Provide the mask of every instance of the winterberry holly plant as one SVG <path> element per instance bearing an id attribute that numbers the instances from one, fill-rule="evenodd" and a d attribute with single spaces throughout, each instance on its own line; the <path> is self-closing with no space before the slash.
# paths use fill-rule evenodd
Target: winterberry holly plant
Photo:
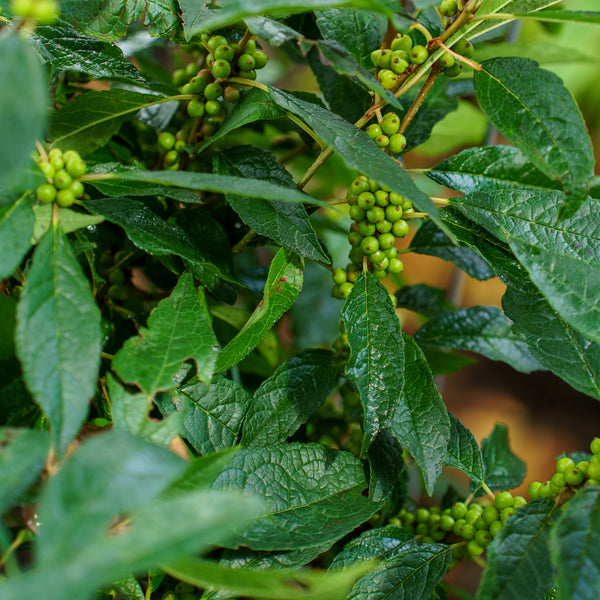
<path id="1" fill-rule="evenodd" d="M 555 24 L 600 22 L 600 13 L 569 10 L 554 0 L 368 0 L 270 0 L 170 1 L 0 0 L 0 484 L 0 599 L 89 600 L 103 598 L 179 600 L 242 598 L 336 600 L 436 600 L 473 597 L 445 577 L 461 562 L 479 565 L 477 600 L 597 600 L 600 594 L 600 437 L 576 454 L 559 456 L 551 480 L 529 482 L 527 498 L 513 490 L 526 481 L 526 464 L 511 451 L 507 428 L 500 423 L 482 443 L 446 407 L 433 378 L 465 364 L 462 350 L 507 363 L 519 372 L 550 371 L 592 399 L 600 400 L 600 194 L 590 137 L 575 99 L 557 74 L 540 66 L 532 46 L 518 43 L 521 21 Z M 403 256 L 411 251 L 450 261 L 476 280 L 499 278 L 506 287 L 501 306 L 455 308 L 436 287 L 405 283 Z M 488 122 L 488 144 L 467 147 L 459 142 L 432 168 L 408 167 L 407 153 L 425 144 L 460 105 Z M 470 489 L 442 494 L 440 484 L 459 469 L 470 479 Z M 423 315 L 415 335 L 404 330 L 399 311 L 403 306 Z"/>

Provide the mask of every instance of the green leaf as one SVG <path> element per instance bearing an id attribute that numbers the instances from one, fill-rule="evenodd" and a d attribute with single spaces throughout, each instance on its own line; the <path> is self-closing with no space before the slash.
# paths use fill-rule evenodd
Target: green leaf
<path id="1" fill-rule="evenodd" d="M 146 86 L 146 80 L 132 64 L 126 60 L 121 50 L 118 46 L 79 34 L 77 31 L 62 22 L 51 27 L 47 26 L 37 27 L 32 37 L 35 46 L 42 59 L 59 71 L 65 71 L 69 70 L 87 73 L 95 78 L 118 79 Z"/>
<path id="2" fill-rule="evenodd" d="M 105 178 L 110 180 L 117 179 L 124 181 L 144 182 L 210 192 L 234 194 L 247 197 L 274 200 L 285 202 L 313 204 L 328 207 L 328 204 L 292 188 L 285 187 L 265 181 L 248 178 L 179 171 L 123 171 L 116 174 L 111 174 Z"/>
<path id="3" fill-rule="evenodd" d="M 295 432 L 324 402 L 331 391 L 338 378 L 337 364 L 332 351 L 324 349 L 303 349 L 280 366 L 271 377 L 263 382 L 255 392 L 245 417 L 241 442 L 245 446 L 257 446 L 283 442 Z"/>
<path id="4" fill-rule="evenodd" d="M 555 248 L 548 250 L 539 246 L 535 246 L 512 237 L 508 242 L 515 255 L 528 272 L 532 280 L 551 305 L 563 319 L 586 337 L 600 344 L 600 277 L 597 264 L 588 263 L 561 252 L 563 248 Z"/>
<path id="5" fill-rule="evenodd" d="M 539 68 L 536 63 L 528 59 L 498 58 L 483 62 L 483 70 L 475 72 L 474 79 L 478 101 L 496 127 L 543 173 L 562 184 L 567 193 L 567 201 L 559 217 L 566 218 L 573 215 L 587 195 L 587 190 L 593 176 L 594 160 L 592 145 L 581 114 L 573 98 L 557 75 Z M 548 149 L 540 153 L 541 148 Z"/>
<path id="6" fill-rule="evenodd" d="M 145 595 L 137 579 L 133 575 L 129 575 L 122 578 L 117 582 L 113 582 L 112 586 L 119 596 L 124 600 L 145 600 Z"/>
<path id="7" fill-rule="evenodd" d="M 281 550 L 313 547 L 334 542 L 367 520 L 380 508 L 380 504 L 371 501 L 361 493 L 367 486 L 361 462 L 346 452 L 336 451 L 317 444 L 304 444 L 297 443 L 239 450 L 212 487 L 217 490 L 234 490 L 264 498 L 268 510 L 261 516 L 256 518 L 250 526 L 239 532 L 234 541 L 255 550 Z"/>
<path id="8" fill-rule="evenodd" d="M 558 587 L 562 600 L 592 600 L 597 598 L 600 593 L 600 558 L 596 550 L 600 541 L 600 494 L 597 487 L 582 490 L 564 506 L 564 510 L 550 534 L 550 544 L 552 561 L 558 572 Z"/>
<path id="9" fill-rule="evenodd" d="M 29 195 L 24 195 L 13 203 L 5 206 L 0 205 L 0 280 L 9 277 L 18 266 L 30 248 L 30 238 L 35 222 Z"/>
<path id="10" fill-rule="evenodd" d="M 131 394 L 118 384 L 109 372 L 106 377 L 110 400 L 110 406 L 113 430 L 123 430 L 143 439 L 150 441 L 158 446 L 169 448 L 171 442 L 179 433 L 182 427 L 183 415 L 179 413 L 175 413 L 160 421 L 151 420 L 147 417 L 152 405 L 144 394 Z"/>
<path id="11" fill-rule="evenodd" d="M 47 432 L 21 429 L 12 429 L 0 428 L 0 516 L 4 513 L 37 478 L 45 463 L 50 446 L 50 440 Z"/>
<path id="12" fill-rule="evenodd" d="M 377 0 L 305 0 L 301 2 L 297 0 L 255 0 L 250 3 L 243 0 L 230 0 L 219 10 L 210 10 L 192 0 L 180 0 L 183 17 L 184 32 L 187 40 L 200 31 L 212 31 L 238 22 L 248 17 L 259 15 L 263 16 L 304 12 L 343 6 L 361 8 L 379 12 L 386 15 L 391 16 L 391 11 L 384 3 Z"/>
<path id="13" fill-rule="evenodd" d="M 104 221 L 104 217 L 79 212 L 66 208 L 58 208 L 58 219 L 62 229 L 65 234 L 70 233 L 79 229 L 99 224 Z M 53 205 L 49 204 L 34 204 L 33 209 L 35 221 L 30 239 L 32 244 L 36 244 L 52 226 L 52 219 Z"/>
<path id="14" fill-rule="evenodd" d="M 484 572 L 482 580 L 476 596 L 477 600 L 528 600 L 532 598 L 541 598 L 552 586 L 552 569 L 548 544 L 548 520 L 554 507 L 554 501 L 550 499 L 539 499 L 519 508 L 498 533 L 487 549 L 487 567 Z"/>
<path id="15" fill-rule="evenodd" d="M 291 306 L 297 297 L 302 286 L 303 276 L 303 259 L 284 248 L 280 248 L 272 260 L 264 290 L 263 296 L 258 306 L 240 331 L 221 351 L 217 357 L 216 372 L 221 372 L 236 364 L 246 356 L 257 346 L 274 324 Z"/>
<path id="16" fill-rule="evenodd" d="M 354 581 L 370 568 L 369 564 L 358 565 L 352 570 L 342 573 L 332 574 L 309 570 L 296 571 L 292 573 L 284 572 L 255 571 L 247 569 L 235 569 L 208 561 L 195 558 L 188 558 L 162 566 L 168 574 L 180 580 L 202 588 L 213 586 L 223 589 L 238 595 L 277 600 L 284 598 L 292 600 L 344 600 Z"/>
<path id="17" fill-rule="evenodd" d="M 511 189 L 524 186 L 546 190 L 560 189 L 560 184 L 546 176 L 517 148 L 513 146 L 482 146 L 484 147 L 469 148 L 444 160 L 430 170 L 426 171 L 426 175 L 438 183 L 466 194 L 479 191 L 483 192 L 502 189 Z"/>
<path id="18" fill-rule="evenodd" d="M 94 393 L 100 357 L 100 315 L 86 279 L 63 232 L 55 225 L 42 239 L 34 252 L 32 265 L 17 309 L 16 346 L 26 384 L 34 399 L 44 411 L 52 429 L 55 448 L 59 455 L 63 454 L 71 441 L 77 434 L 88 413 L 88 402 Z"/>
<path id="19" fill-rule="evenodd" d="M 486 469 L 481 451 L 477 442 L 472 432 L 465 427 L 460 420 L 450 413 L 449 414 L 451 427 L 450 430 L 450 439 L 448 445 L 448 457 L 446 464 L 451 467 L 459 469 L 469 476 L 472 482 L 479 484 L 485 479 Z"/>
<path id="20" fill-rule="evenodd" d="M 347 598 L 349 600 L 428 600 L 436 587 L 445 575 L 451 561 L 452 549 L 446 544 L 427 544 L 420 545 L 410 545 L 405 548 L 394 557 L 381 563 L 372 571 L 357 581 Z"/>
<path id="21" fill-rule="evenodd" d="M 230 275 L 230 268 L 224 254 L 219 255 L 209 254 L 202 245 L 204 239 L 191 236 L 178 224 L 165 221 L 149 209 L 143 202 L 127 198 L 103 198 L 86 202 L 86 208 L 93 212 L 103 216 L 108 220 L 121 226 L 131 241 L 138 247 L 150 254 L 158 256 L 172 254 L 179 256 L 188 262 L 189 266 L 204 268 L 225 281 L 239 285 Z"/>
<path id="22" fill-rule="evenodd" d="M 152 36 L 168 37 L 175 34 L 179 28 L 178 9 L 176 0 L 94 0 L 83 2 L 76 0 L 62 0 L 60 6 L 62 19 L 72 23 L 75 28 L 87 35 L 106 41 L 117 41 L 127 33 L 129 26 L 137 22 L 143 23 Z"/>
<path id="23" fill-rule="evenodd" d="M 462 354 L 444 351 L 425 347 L 421 348 L 434 375 L 445 375 L 457 372 L 466 366 L 477 363 L 477 360 L 473 357 Z"/>
<path id="24" fill-rule="evenodd" d="M 204 455 L 237 445 L 244 417 L 251 402 L 251 395 L 239 384 L 218 376 L 215 382 L 209 385 L 197 383 L 180 388 L 172 393 L 172 398 L 179 409 L 183 410 L 182 401 L 187 401 L 188 407 L 185 412 L 182 434 L 197 452 Z"/>
<path id="25" fill-rule="evenodd" d="M 303 38 L 301 34 L 290 27 L 284 24 L 264 16 L 255 16 L 244 19 L 246 25 L 250 31 L 262 40 L 266 40 L 272 47 L 278 47 L 288 41 Z"/>
<path id="26" fill-rule="evenodd" d="M 445 348 L 457 350 L 466 350 L 480 354 L 492 360 L 500 360 L 510 365 L 517 371 L 527 373 L 542 368 L 531 354 L 527 346 L 511 329 L 512 322 L 496 307 L 475 306 L 470 308 L 446 312 L 433 317 L 416 332 L 415 339 L 421 344 L 436 348 Z"/>
<path id="27" fill-rule="evenodd" d="M 397 164 L 393 158 L 383 153 L 364 131 L 358 129 L 340 117 L 316 105 L 297 98 L 286 92 L 273 88 L 269 88 L 271 96 L 278 105 L 299 117 L 325 142 L 340 155 L 348 167 L 357 170 L 397 193 L 409 198 L 417 210 L 427 213 L 442 229 L 447 230 L 439 217 L 439 211 L 429 197 L 417 188 L 407 173 Z"/>
<path id="28" fill-rule="evenodd" d="M 187 272 L 182 275 L 170 296 L 159 303 L 150 314 L 148 321 L 148 328 L 141 328 L 138 336 L 133 337 L 126 341 L 113 360 L 112 367 L 125 382 L 137 384 L 147 396 L 153 396 L 157 391 L 173 389 L 177 385 L 173 379 L 184 361 L 191 358 L 196 364 L 198 377 L 204 381 L 210 381 L 215 365 L 217 340 L 212 330 L 210 318 L 202 288 L 195 290 L 191 273 Z"/>
<path id="29" fill-rule="evenodd" d="M 508 438 L 508 428 L 504 425 L 496 424 L 491 435 L 482 441 L 481 447 L 486 469 L 485 481 L 489 488 L 494 491 L 499 490 L 509 490 L 521 484 L 526 474 L 526 463 L 512 453 Z"/>
<path id="30" fill-rule="evenodd" d="M 329 264 L 330 260 L 323 251 L 303 205 L 269 201 L 258 202 L 251 198 L 226 194 L 226 200 L 233 209 L 248 226 L 258 233 L 273 240 L 279 245 L 284 246 L 304 257 Z M 282 187 L 295 188 L 294 181 L 288 171 L 266 150 L 249 146 L 239 146 L 227 151 L 219 160 L 223 174 L 240 175 L 244 177 L 271 182 Z"/>
<path id="31" fill-rule="evenodd" d="M 395 294 L 398 308 L 403 308 L 417 312 L 431 318 L 443 312 L 456 309 L 447 298 L 445 290 L 425 284 L 415 284 L 401 287 Z"/>
<path id="32" fill-rule="evenodd" d="M 437 257 L 443 260 L 451 261 L 474 278 L 480 280 L 485 280 L 494 276 L 494 272 L 488 263 L 477 250 L 472 247 L 455 245 L 446 234 L 434 222 L 426 221 L 419 228 L 410 243 L 410 247 L 413 252 Z M 460 233 L 453 228 L 453 232 L 460 238 Z"/>
<path id="33" fill-rule="evenodd" d="M 475 49 L 474 60 L 481 62 L 492 58 L 503 57 L 517 57 L 534 59 L 542 65 L 551 65 L 570 64 L 576 66 L 572 63 L 594 63 L 598 60 L 590 48 L 583 46 L 576 48 L 564 44 L 551 42 L 548 38 L 518 42 L 506 42 L 478 45 Z"/>
<path id="34" fill-rule="evenodd" d="M 360 395 L 364 413 L 363 430 L 363 439 L 361 455 L 365 454 L 380 431 L 387 424 L 397 402 L 402 393 L 404 382 L 404 340 L 398 319 L 388 293 L 377 281 L 374 276 L 368 273 L 361 273 L 343 307 L 342 315 L 351 352 L 350 357 L 346 365 L 346 375 L 355 383 Z M 390 364 L 394 365 L 393 369 L 388 368 Z"/>
<path id="35" fill-rule="evenodd" d="M 49 138 L 54 146 L 58 147 L 62 150 L 73 149 L 83 156 L 105 145 L 118 130 L 125 121 L 132 119 L 139 110 L 168 100 L 162 97 L 121 89 L 113 89 L 98 91 L 90 91 L 77 96 L 63 108 L 53 113 L 49 133 Z"/>
<path id="36" fill-rule="evenodd" d="M 445 455 L 449 432 L 448 417 L 424 357 L 412 338 L 403 334 L 388 293 L 370 273 L 364 273 L 359 276 L 344 306 L 342 314 L 351 351 L 345 372 L 354 382 L 360 393 L 364 414 L 362 455 L 366 452 L 379 432 L 386 429 L 405 448 L 410 451 L 423 474 L 427 490 L 431 491 L 442 466 Z"/>
<path id="37" fill-rule="evenodd" d="M 15 32 L 7 34 L 5 30 L 0 38 L 0 131 L 2 131 L 3 141 L 0 151 L 0 161 L 2 165 L 0 172 L 0 183 L 5 184 L 27 165 L 36 140 L 42 137 L 45 124 L 48 101 L 47 92 L 47 82 L 41 62 L 31 47 L 22 36 Z"/>
<path id="38" fill-rule="evenodd" d="M 531 354 L 546 368 L 563 379 L 574 388 L 595 398 L 600 400 L 600 345 L 585 338 L 562 319 L 550 306 L 545 298 L 539 293 L 527 294 L 509 286 L 501 301 L 505 312 L 513 322 L 513 331 L 527 342 Z"/>
<path id="39" fill-rule="evenodd" d="M 367 456 L 370 470 L 369 485 L 369 498 L 375 501 L 386 501 L 382 516 L 386 519 L 386 515 L 395 516 L 403 505 L 407 490 L 408 475 L 402 448 L 396 439 L 386 429 L 379 433 L 370 447 Z"/>
<path id="40" fill-rule="evenodd" d="M 387 28 L 387 20 L 383 14 L 379 14 L 370 10 L 362 10 L 347 8 L 333 8 L 315 12 L 317 26 L 325 40 L 334 40 L 350 52 L 362 67 L 369 69 L 373 67 L 370 57 L 372 51 L 380 46 Z"/>
<path id="41" fill-rule="evenodd" d="M 561 10 L 559 11 L 545 10 L 528 13 L 515 14 L 514 16 L 518 18 L 527 18 L 549 22 L 561 22 L 570 23 L 574 22 L 589 23 L 600 23 L 600 12 L 590 11 L 577 11 Z"/>

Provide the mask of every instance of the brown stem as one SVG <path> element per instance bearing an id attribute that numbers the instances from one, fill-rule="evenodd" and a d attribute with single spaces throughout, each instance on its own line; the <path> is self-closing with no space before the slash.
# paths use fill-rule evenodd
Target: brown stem
<path id="1" fill-rule="evenodd" d="M 440 73 L 440 70 L 437 64 L 432 67 L 431 71 L 422 88 L 417 95 L 415 99 L 402 120 L 398 133 L 404 133 L 415 116 L 421 106 L 422 105 Z"/>
<path id="2" fill-rule="evenodd" d="M 232 253 L 235 255 L 239 254 L 247 248 L 248 244 L 258 235 L 254 230 L 250 229 L 243 237 L 241 240 L 236 243 L 232 249 Z"/>

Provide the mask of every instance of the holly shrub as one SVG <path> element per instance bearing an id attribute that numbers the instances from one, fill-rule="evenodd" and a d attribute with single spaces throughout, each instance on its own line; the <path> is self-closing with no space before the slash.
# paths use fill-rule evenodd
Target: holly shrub
<path id="1" fill-rule="evenodd" d="M 600 400 L 600 193 L 591 141 L 580 109 L 559 77 L 533 60 L 559 54 L 566 63 L 577 58 L 550 41 L 563 22 L 599 22 L 600 13 L 565 9 L 553 0 L 343 0 L 104 1 L 0 0 L 0 515 L 0 599 L 197 599 L 428 600 L 473 597 L 453 583 L 452 570 L 472 563 L 480 600 L 600 599 L 600 438 L 574 454 L 557 456 L 556 472 L 548 482 L 526 480 L 525 463 L 511 452 L 507 427 L 499 424 L 482 444 L 446 407 L 433 378 L 469 363 L 462 350 L 507 363 L 519 372 L 550 371 L 590 397 Z M 477 281 L 498 277 L 506 287 L 501 306 L 456 308 L 437 287 L 405 283 L 403 256 L 411 252 L 450 261 Z M 464 132 L 487 118 L 489 144 L 458 149 L 434 166 L 406 169 L 405 153 L 424 144 L 459 106 Z M 544 23 L 546 46 L 518 44 L 521 21 Z M 403 331 L 401 307 L 423 315 L 414 336 Z M 449 484 L 458 469 L 468 476 L 471 489 Z M 513 491 L 525 482 L 527 498 Z"/>

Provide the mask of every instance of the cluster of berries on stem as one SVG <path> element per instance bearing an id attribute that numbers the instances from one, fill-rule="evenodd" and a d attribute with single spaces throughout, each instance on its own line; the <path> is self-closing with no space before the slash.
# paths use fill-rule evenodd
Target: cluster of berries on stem
<path id="1" fill-rule="evenodd" d="M 85 163 L 77 152 L 73 150 L 68 150 L 63 153 L 60 149 L 54 148 L 46 155 L 40 155 L 37 161 L 38 166 L 46 178 L 47 183 L 40 185 L 36 190 L 36 197 L 40 203 L 45 204 L 55 202 L 61 207 L 68 207 L 84 195 L 84 187 L 80 179 L 86 172 L 87 168 Z"/>

